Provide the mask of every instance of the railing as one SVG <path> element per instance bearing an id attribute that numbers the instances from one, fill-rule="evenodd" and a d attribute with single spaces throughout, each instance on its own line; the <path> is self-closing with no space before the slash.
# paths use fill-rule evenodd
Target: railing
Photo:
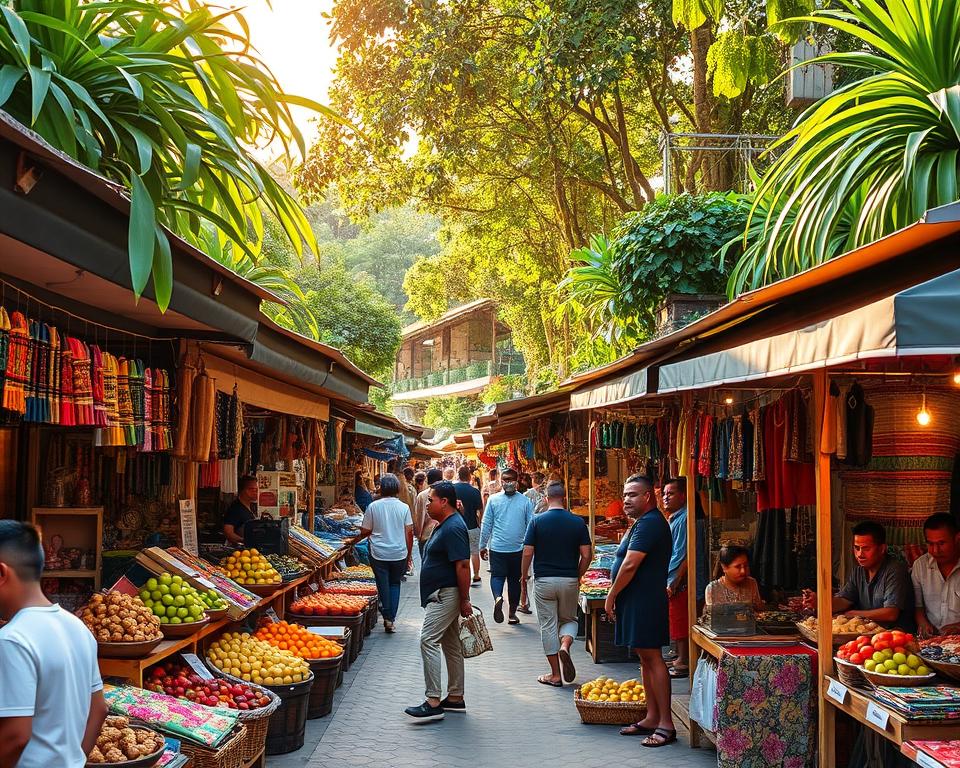
<path id="1" fill-rule="evenodd" d="M 396 393 L 403 393 L 439 387 L 491 376 L 515 375 L 524 373 L 525 365 L 522 355 L 517 353 L 500 356 L 494 369 L 491 361 L 479 361 L 463 367 L 433 372 L 423 376 L 414 378 L 400 379 L 393 382 L 392 391 Z"/>

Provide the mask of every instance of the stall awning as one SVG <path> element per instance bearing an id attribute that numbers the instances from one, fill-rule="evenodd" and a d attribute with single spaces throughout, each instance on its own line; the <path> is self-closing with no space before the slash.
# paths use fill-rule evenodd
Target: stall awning
<path id="1" fill-rule="evenodd" d="M 570 410 L 575 411 L 607 407 L 626 402 L 647 394 L 647 369 L 645 368 L 595 386 L 584 389 L 571 395 L 570 402 Z"/>
<path id="2" fill-rule="evenodd" d="M 355 422 L 355 428 L 353 431 L 356 433 L 384 439 L 393 439 L 399 437 L 399 433 L 357 419 Z"/>
<path id="3" fill-rule="evenodd" d="M 960 269 L 827 320 L 721 351 L 660 367 L 657 392 L 664 393 L 743 382 L 838 365 L 862 359 L 917 355 L 951 355 L 960 353 Z"/>

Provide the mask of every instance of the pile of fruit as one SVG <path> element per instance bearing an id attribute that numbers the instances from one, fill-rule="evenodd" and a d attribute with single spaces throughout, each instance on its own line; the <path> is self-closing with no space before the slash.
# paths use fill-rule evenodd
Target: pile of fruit
<path id="1" fill-rule="evenodd" d="M 920 641 L 920 655 L 924 658 L 940 663 L 953 664 L 960 664 L 960 635 L 947 635 Z"/>
<path id="2" fill-rule="evenodd" d="M 645 693 L 642 683 L 633 678 L 620 683 L 608 677 L 599 677 L 579 687 L 582 698 L 589 701 L 618 702 L 645 702 Z"/>
<path id="3" fill-rule="evenodd" d="M 108 716 L 105 721 L 94 747 L 87 757 L 87 763 L 101 764 L 106 763 L 120 763 L 139 759 L 157 753 L 164 745 L 163 736 L 143 728 L 131 728 L 128 718 L 121 716 Z"/>
<path id="4" fill-rule="evenodd" d="M 268 560 L 255 549 L 243 549 L 233 553 L 221 563 L 221 567 L 232 580 L 241 585 L 269 585 L 281 583 L 281 576 Z"/>
<path id="5" fill-rule="evenodd" d="M 99 642 L 105 643 L 132 642 L 144 642 L 156 640 L 162 637 L 160 626 L 161 622 L 139 598 L 115 591 L 104 594 L 94 594 L 81 613 L 80 618 L 91 631 Z"/>
<path id="6" fill-rule="evenodd" d="M 872 634 L 881 631 L 881 627 L 871 620 L 859 616 L 847 617 L 839 615 L 833 617 L 832 624 L 832 632 L 834 635 L 839 634 Z M 804 620 L 801 624 L 808 629 L 815 632 L 817 628 L 817 622 L 816 618 L 811 616 Z"/>
<path id="7" fill-rule="evenodd" d="M 297 624 L 290 624 L 285 621 L 279 622 L 267 622 L 261 625 L 254 636 L 282 650 L 287 650 L 301 658 L 313 660 L 324 658 L 333 658 L 342 654 L 343 648 L 337 643 L 322 637 Z"/>
<path id="8" fill-rule="evenodd" d="M 328 593 L 315 593 L 298 599 L 292 603 L 291 609 L 293 613 L 305 616 L 357 616 L 365 610 L 369 604 L 366 598 L 357 596 L 332 594 Z"/>
<path id="9" fill-rule="evenodd" d="M 328 578 L 335 580 L 349 580 L 351 579 L 365 581 L 371 581 L 375 579 L 372 567 L 364 565 L 348 566 L 340 571 L 335 571 Z"/>
<path id="10" fill-rule="evenodd" d="M 916 653 L 917 647 L 912 634 L 902 632 L 898 630 L 881 632 L 871 637 L 863 635 L 841 646 L 837 654 L 838 658 L 863 667 L 868 672 L 907 677 L 929 675 L 931 671 Z"/>
<path id="11" fill-rule="evenodd" d="M 211 663 L 223 672 L 245 681 L 267 686 L 299 683 L 310 678 L 310 669 L 306 661 L 287 650 L 282 650 L 247 633 L 236 633 L 225 633 L 210 646 L 207 654 Z"/>
<path id="12" fill-rule="evenodd" d="M 198 593 L 205 606 L 205 610 L 214 611 L 224 610 L 228 608 L 228 604 L 219 594 L 216 590 L 211 588 L 207 590 L 198 590 Z"/>
<path id="13" fill-rule="evenodd" d="M 291 580 L 305 574 L 309 569 L 298 559 L 288 555 L 270 554 L 265 557 L 270 564 L 280 575 L 283 580 Z"/>
<path id="14" fill-rule="evenodd" d="M 377 590 L 375 584 L 365 582 L 350 580 L 336 580 L 323 584 L 322 588 L 324 592 L 333 594 L 352 595 L 361 595 L 373 596 L 377 594 Z"/>
<path id="15" fill-rule="evenodd" d="M 151 610 L 162 624 L 181 624 L 198 622 L 204 618 L 204 612 L 208 605 L 199 592 L 179 575 L 172 575 L 165 572 L 156 577 L 150 577 L 140 592 L 140 597 L 147 608 Z"/>
<path id="16" fill-rule="evenodd" d="M 257 709 L 269 705 L 271 700 L 262 690 L 223 679 L 203 679 L 185 664 L 176 662 L 160 663 L 150 671 L 145 687 L 149 690 L 211 707 L 220 707 L 243 711 Z"/>

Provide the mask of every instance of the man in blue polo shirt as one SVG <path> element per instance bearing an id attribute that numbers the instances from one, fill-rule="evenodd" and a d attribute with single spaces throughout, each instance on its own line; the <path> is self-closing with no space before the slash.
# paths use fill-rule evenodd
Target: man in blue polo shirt
<path id="1" fill-rule="evenodd" d="M 491 587 L 495 602 L 493 616 L 495 623 L 502 623 L 504 619 L 503 604 L 503 589 L 507 585 L 509 605 L 509 624 L 515 625 L 520 623 L 516 614 L 521 598 L 521 583 L 520 579 L 523 542 L 527 527 L 533 517 L 533 505 L 523 494 L 518 492 L 518 473 L 511 468 L 502 472 L 503 490 L 490 496 L 483 514 L 480 539 L 480 555 L 485 561 L 489 555 L 491 566 Z"/>
<path id="2" fill-rule="evenodd" d="M 534 567 L 534 595 L 543 646 L 551 671 L 549 675 L 541 675 L 537 680 L 542 684 L 558 687 L 574 681 L 577 674 L 569 652 L 577 633 L 577 608 L 580 577 L 588 570 L 591 561 L 592 550 L 589 532 L 584 521 L 565 508 L 565 489 L 561 482 L 551 482 L 546 489 L 547 510 L 532 518 L 525 536 L 521 567 L 523 580 L 527 580 L 532 560 Z"/>

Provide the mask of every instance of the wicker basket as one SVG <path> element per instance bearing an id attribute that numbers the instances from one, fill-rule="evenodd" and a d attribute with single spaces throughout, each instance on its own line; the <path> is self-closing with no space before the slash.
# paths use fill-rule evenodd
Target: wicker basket
<path id="1" fill-rule="evenodd" d="M 860 666 L 834 656 L 838 678 L 843 684 L 851 687 L 864 688 L 868 688 L 869 684 L 864 677 Z"/>
<path id="2" fill-rule="evenodd" d="M 264 750 L 267 732 L 271 716 L 281 704 L 281 700 L 273 691 L 266 687 L 250 683 L 226 673 L 214 666 L 208 658 L 206 665 L 216 677 L 220 677 L 226 680 L 254 688 L 262 692 L 271 699 L 270 704 L 255 710 L 239 711 L 238 718 L 246 728 L 245 737 L 240 747 L 242 762 L 246 763 L 250 761 Z"/>
<path id="3" fill-rule="evenodd" d="M 348 658 L 349 662 L 346 666 L 347 670 L 356 660 L 364 645 L 366 616 L 364 612 L 355 616 L 303 616 L 291 612 L 290 617 L 300 624 L 306 627 L 343 626 L 350 630 L 350 650 Z"/>
<path id="4" fill-rule="evenodd" d="M 840 633 L 832 635 L 832 645 L 834 649 L 838 648 L 845 643 L 863 635 L 868 637 L 883 631 L 883 629 L 879 629 L 874 632 L 854 633 Z M 816 646 L 818 642 L 817 630 L 811 630 L 800 622 L 797 622 L 796 627 L 802 636 L 809 642 Z"/>
<path id="5" fill-rule="evenodd" d="M 646 715 L 646 704 L 639 702 L 595 702 L 589 701 L 582 697 L 578 686 L 574 693 L 574 702 L 584 724 L 619 725 L 628 725 L 641 721 Z"/>
<path id="6" fill-rule="evenodd" d="M 921 659 L 924 665 L 933 669 L 945 677 L 955 681 L 960 681 L 960 664 L 956 663 L 949 663 L 931 660 L 921 655 Z"/>
<path id="7" fill-rule="evenodd" d="M 883 674 L 869 671 L 862 669 L 861 672 L 864 678 L 874 687 L 886 686 L 905 687 L 913 687 L 924 686 L 933 684 L 936 677 L 936 673 L 932 673 L 922 676 L 908 676 Z"/>
<path id="8" fill-rule="evenodd" d="M 190 768 L 240 768 L 244 762 L 242 755 L 242 747 L 246 737 L 246 727 L 239 723 L 234 733 L 225 740 L 218 749 L 212 749 L 193 744 L 181 739 L 181 752 L 190 757 Z"/>

